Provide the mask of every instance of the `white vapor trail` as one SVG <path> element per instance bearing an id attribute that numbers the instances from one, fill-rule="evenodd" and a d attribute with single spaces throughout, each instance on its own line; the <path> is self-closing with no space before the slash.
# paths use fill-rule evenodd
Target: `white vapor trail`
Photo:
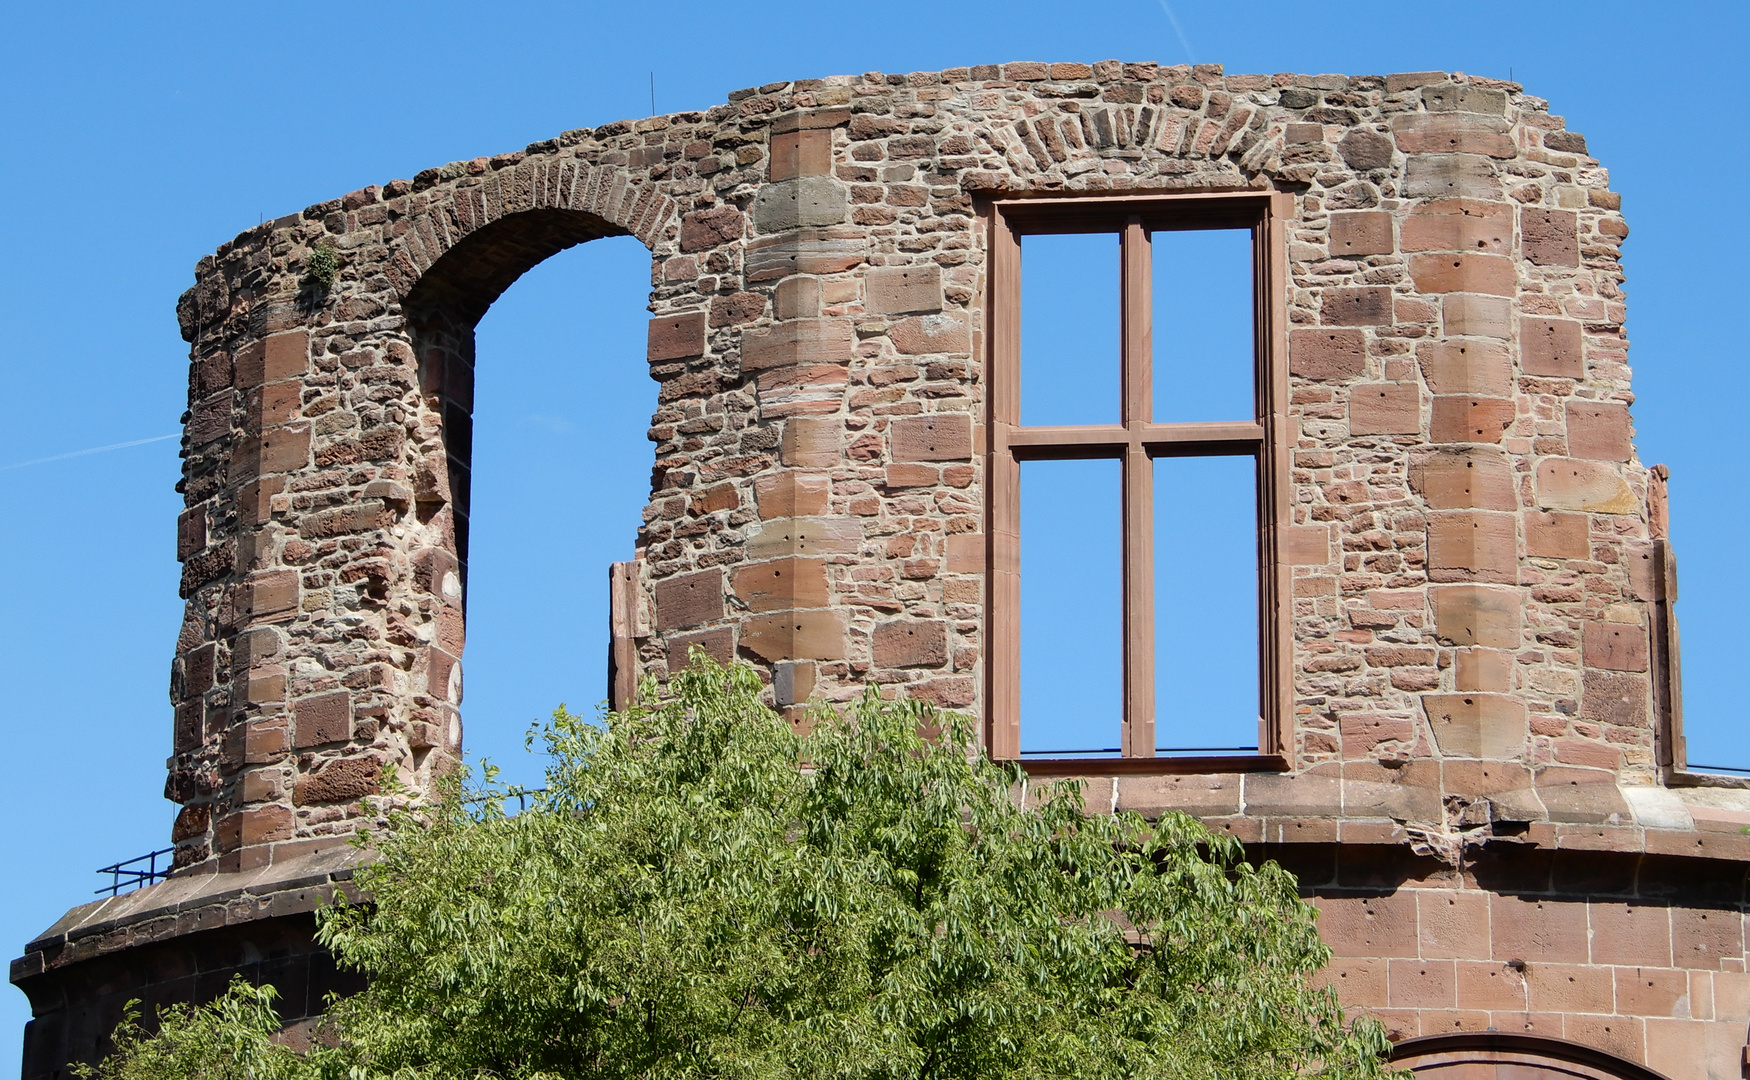
<path id="1" fill-rule="evenodd" d="M 79 450 L 0 466 L 0 472 L 8 471 L 41 464 L 163 441 L 180 437 L 181 433 L 170 434 L 123 442 Z"/>
<path id="2" fill-rule="evenodd" d="M 1175 14 L 1166 0 L 1157 0 L 1175 32 L 1185 52 L 1188 63 L 1195 65 L 1193 50 Z"/>

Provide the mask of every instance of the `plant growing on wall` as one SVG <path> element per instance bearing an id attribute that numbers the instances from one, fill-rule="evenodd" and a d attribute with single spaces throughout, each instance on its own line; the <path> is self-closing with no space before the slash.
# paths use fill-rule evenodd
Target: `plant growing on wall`
<path id="1" fill-rule="evenodd" d="M 302 1055 L 270 1041 L 277 1023 L 262 992 L 240 983 L 211 1007 L 171 1012 L 156 1036 L 128 1024 L 97 1076 L 125 1080 L 213 1077 L 295 1078 L 482 1077 L 968 1078 L 997 1077 L 1381 1077 L 1386 1040 L 1377 1023 L 1345 1024 L 1333 994 L 1308 982 L 1329 954 L 1285 870 L 1246 863 L 1239 844 L 1175 812 L 1152 824 L 1133 814 L 1085 814 L 1076 788 L 1028 785 L 1018 769 L 966 752 L 973 734 L 966 718 L 870 694 L 838 714 L 819 708 L 811 734 L 800 735 L 761 702 L 756 673 L 697 657 L 661 701 L 590 723 L 559 710 L 546 732 L 550 784 L 531 810 L 506 817 L 491 777 L 476 791 L 452 782 L 435 805 L 394 813 L 359 881 L 374 902 L 325 910 L 319 936 L 344 964 L 369 975 L 368 990 L 332 1004 L 314 1047 Z"/>
<path id="2" fill-rule="evenodd" d="M 317 286 L 319 291 L 326 292 L 332 287 L 340 268 L 340 260 L 337 250 L 331 241 L 323 240 L 306 258 L 305 265 L 308 278 Z"/>

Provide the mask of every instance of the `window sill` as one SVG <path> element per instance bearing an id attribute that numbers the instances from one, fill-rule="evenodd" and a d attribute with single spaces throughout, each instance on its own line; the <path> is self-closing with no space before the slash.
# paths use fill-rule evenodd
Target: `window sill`
<path id="1" fill-rule="evenodd" d="M 1290 766 L 1286 756 L 1275 754 L 1241 754 L 1216 756 L 1065 759 L 1021 759 L 1017 761 L 1029 776 L 1042 777 L 1087 776 L 1159 775 L 1260 772 L 1287 772 Z"/>

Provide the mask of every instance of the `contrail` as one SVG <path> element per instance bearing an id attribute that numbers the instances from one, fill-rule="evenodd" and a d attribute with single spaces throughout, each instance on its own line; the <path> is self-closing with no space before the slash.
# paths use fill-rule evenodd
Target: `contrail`
<path id="1" fill-rule="evenodd" d="M 6 471 L 83 456 L 163 441 L 180 437 L 181 433 L 170 434 L 89 448 L 36 459 L 0 466 L 0 471 Z"/>
<path id="2" fill-rule="evenodd" d="M 1195 65 L 1195 61 L 1193 51 L 1183 30 L 1172 9 L 1165 0 L 1157 0 L 1173 28 L 1185 52 L 1188 62 Z"/>

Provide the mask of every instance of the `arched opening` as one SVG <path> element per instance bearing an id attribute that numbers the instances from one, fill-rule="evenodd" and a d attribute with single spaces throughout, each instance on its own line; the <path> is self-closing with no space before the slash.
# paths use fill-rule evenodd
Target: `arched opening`
<path id="1" fill-rule="evenodd" d="M 467 760 L 490 759 L 510 784 L 541 785 L 539 761 L 522 752 L 526 729 L 560 703 L 587 715 L 604 696 L 609 563 L 631 559 L 651 476 L 647 428 L 657 398 L 643 359 L 650 283 L 650 254 L 637 240 L 589 214 L 545 209 L 502 219 L 455 244 L 420 280 L 406 301 L 432 437 L 420 444 L 416 490 L 424 542 L 455 557 L 453 608 L 439 614 L 428 684 L 434 707 L 454 713 L 463 701 L 461 651 L 466 638 Z"/>
<path id="2" fill-rule="evenodd" d="M 1392 1065 L 1408 1071 L 1419 1080 L 1664 1080 L 1660 1073 L 1597 1049 L 1563 1040 L 1488 1031 L 1407 1039 L 1393 1047 Z"/>

